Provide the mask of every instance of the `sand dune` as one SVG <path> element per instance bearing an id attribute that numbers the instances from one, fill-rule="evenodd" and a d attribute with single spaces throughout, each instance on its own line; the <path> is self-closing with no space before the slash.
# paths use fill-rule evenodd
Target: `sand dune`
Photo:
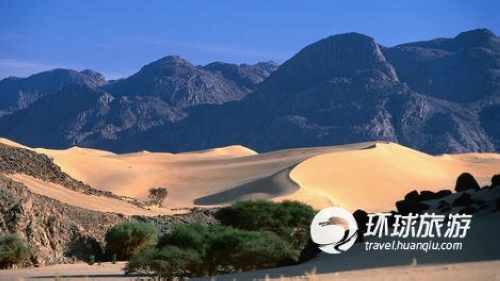
<path id="1" fill-rule="evenodd" d="M 196 206 L 214 206 L 227 204 L 239 199 L 263 198 L 270 199 L 289 194 L 298 190 L 299 186 L 289 178 L 288 174 L 293 167 L 306 159 L 320 154 L 337 151 L 363 148 L 370 144 L 356 144 L 347 146 L 295 149 L 259 154 L 247 148 L 240 146 L 232 146 L 208 150 L 175 154 L 165 153 L 138 152 L 119 155 L 104 151 L 74 147 L 64 150 L 34 149 L 38 152 L 46 154 L 67 173 L 73 177 L 99 189 L 113 192 L 117 195 L 142 199 L 146 198 L 148 189 L 154 187 L 167 187 L 169 194 L 163 205 L 170 209 L 188 208 Z"/>
<path id="2" fill-rule="evenodd" d="M 291 178 L 302 187 L 298 192 L 288 197 L 294 199 L 305 198 L 310 202 L 315 202 L 315 206 L 321 208 L 333 205 L 340 206 L 353 211 L 357 208 L 361 208 L 371 211 L 383 211 L 394 207 L 394 202 L 403 198 L 405 194 L 412 190 L 426 190 L 437 191 L 443 189 L 453 189 L 457 177 L 464 172 L 469 172 L 477 179 L 481 186 L 489 185 L 492 175 L 500 173 L 500 154 L 485 154 L 473 153 L 461 155 L 446 155 L 436 157 L 416 151 L 394 143 L 377 143 L 373 149 L 356 150 L 323 154 L 307 160 L 298 165 L 291 173 Z"/>
<path id="3" fill-rule="evenodd" d="M 238 199 L 261 198 L 277 200 L 291 199 L 303 201 L 319 209 L 328 206 L 341 206 L 350 210 L 361 208 L 369 211 L 394 210 L 394 202 L 412 190 L 428 190 L 453 189 L 457 176 L 464 172 L 471 172 L 482 186 L 489 184 L 492 175 L 500 173 L 500 155 L 491 153 L 486 154 L 474 153 L 455 155 L 432 156 L 393 143 L 369 142 L 338 146 L 291 149 L 259 154 L 247 148 L 237 145 L 226 147 L 178 154 L 150 152 L 145 151 L 125 154 L 117 154 L 100 150 L 74 147 L 66 150 L 56 150 L 37 148 L 33 150 L 46 154 L 69 175 L 98 189 L 109 191 L 121 196 L 146 199 L 149 187 L 167 187 L 169 194 L 163 205 L 169 209 L 189 208 L 197 206 L 214 206 L 228 204 Z M 16 146 L 23 146 L 1 138 L 1 142 Z M 73 204 L 70 196 L 65 196 L 66 203 Z M 31 184 L 29 180 L 18 178 Z"/>
<path id="4" fill-rule="evenodd" d="M 25 175 L 10 175 L 13 179 L 23 182 L 34 192 L 54 198 L 68 204 L 90 209 L 128 214 L 156 215 L 174 213 L 173 209 L 230 204 L 235 199 L 262 198 L 275 200 L 294 199 L 310 204 L 319 209 L 328 206 L 341 206 L 350 210 L 361 208 L 372 212 L 394 209 L 394 202 L 413 189 L 428 190 L 453 189 L 457 176 L 464 172 L 469 172 L 483 185 L 488 185 L 493 174 L 500 174 L 500 154 L 484 153 L 432 156 L 393 143 L 372 142 L 339 146 L 292 149 L 260 154 L 241 146 L 234 146 L 180 154 L 144 152 L 117 154 L 99 150 L 74 147 L 67 150 L 33 149 L 38 152 L 46 154 L 68 174 L 99 189 L 110 191 L 119 195 L 144 199 L 149 188 L 161 186 L 168 188 L 169 194 L 164 203 L 165 208 L 139 209 L 123 201 L 80 194 L 56 185 L 40 181 Z M 459 252 L 439 251 L 431 253 L 411 251 L 366 251 L 363 244 L 356 244 L 342 256 L 322 254 L 314 260 L 295 266 L 215 277 L 214 280 L 325 280 L 355 278 L 361 280 L 419 280 L 433 278 L 448 280 L 463 279 L 467 280 L 499 278 L 498 267 L 499 248 L 496 242 L 499 232 L 498 213 L 474 215 L 474 225 L 462 241 L 465 248 Z M 106 280 L 124 280 L 120 267 L 99 268 L 91 267 L 91 274 L 87 265 L 75 265 L 59 270 L 76 281 L 89 276 L 97 276 Z M 38 279 L 53 279 L 53 271 L 19 271 L 0 273 L 5 278 L 20 278 L 36 275 Z M 25 146 L 0 138 L 0 142 L 19 147 Z M 366 241 L 385 242 L 369 236 Z"/>

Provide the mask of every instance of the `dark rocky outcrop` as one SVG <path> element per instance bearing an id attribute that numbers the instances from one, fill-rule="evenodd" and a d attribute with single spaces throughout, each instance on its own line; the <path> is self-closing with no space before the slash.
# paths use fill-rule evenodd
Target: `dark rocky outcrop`
<path id="1" fill-rule="evenodd" d="M 491 187 L 499 187 L 500 185 L 500 174 L 496 174 L 498 175 L 494 175 L 491 180 Z"/>
<path id="2" fill-rule="evenodd" d="M 457 192 L 462 192 L 468 190 L 479 190 L 480 188 L 479 184 L 478 183 L 473 176 L 469 173 L 463 173 L 456 179 L 455 190 Z"/>
<path id="3" fill-rule="evenodd" d="M 405 195 L 404 200 L 413 200 L 418 201 L 420 198 L 419 192 L 416 190 L 414 190 L 410 192 Z"/>
<path id="4" fill-rule="evenodd" d="M 452 194 L 453 193 L 449 190 L 441 190 L 437 192 L 429 191 L 424 190 L 419 192 L 415 190 L 414 190 L 406 194 L 404 198 L 407 202 L 409 200 L 420 201 L 424 201 L 442 198 Z"/>
<path id="5" fill-rule="evenodd" d="M 459 196 L 459 197 L 454 200 L 452 205 L 453 207 L 458 206 L 470 206 L 476 202 L 472 199 L 470 194 L 465 192 Z"/>
<path id="6" fill-rule="evenodd" d="M 468 215 L 476 213 L 478 210 L 478 208 L 473 206 L 468 206 L 463 208 L 458 211 L 459 214 L 468 214 Z"/>
<path id="7" fill-rule="evenodd" d="M 411 200 L 402 200 L 396 202 L 397 212 L 402 215 L 407 215 L 411 213 L 413 214 L 417 214 L 422 212 L 426 210 L 430 207 L 428 204 L 420 202 L 421 201 Z"/>
<path id="8" fill-rule="evenodd" d="M 355 218 L 358 228 L 362 233 L 366 232 L 366 226 L 369 220 L 367 212 L 363 210 L 361 210 L 357 209 L 353 214 L 354 219 Z"/>

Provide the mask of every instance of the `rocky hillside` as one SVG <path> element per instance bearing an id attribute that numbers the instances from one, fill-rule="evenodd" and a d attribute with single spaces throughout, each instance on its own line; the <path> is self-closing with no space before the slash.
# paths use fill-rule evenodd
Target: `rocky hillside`
<path id="1" fill-rule="evenodd" d="M 174 224 L 182 222 L 192 222 L 198 219 L 209 222 L 214 222 L 211 210 L 200 210 L 182 215 L 149 217 L 139 216 L 127 216 L 120 214 L 100 212 L 71 206 L 48 197 L 33 193 L 24 184 L 12 180 L 4 175 L 16 173 L 22 173 L 49 182 L 60 184 L 72 190 L 97 196 L 106 196 L 119 199 L 119 197 L 108 192 L 102 192 L 75 180 L 66 174 L 45 155 L 36 153 L 32 151 L 0 144 L 0 235 L 8 233 L 17 233 L 29 243 L 31 254 L 29 265 L 42 265 L 71 262 L 79 260 L 87 261 L 90 254 L 94 255 L 99 259 L 103 259 L 104 239 L 104 234 L 109 227 L 125 220 L 133 220 L 152 223 L 158 228 L 158 235 L 171 229 Z"/>
<path id="2" fill-rule="evenodd" d="M 68 205 L 47 197 L 33 193 L 23 184 L 12 180 L 0 174 L 0 235 L 8 233 L 16 233 L 28 242 L 31 252 L 30 260 L 28 265 L 46 265 L 58 263 L 69 263 L 77 261 L 88 261 L 89 255 L 95 255 L 98 260 L 103 260 L 104 236 L 108 228 L 125 220 L 133 220 L 152 223 L 158 228 L 158 235 L 171 229 L 174 224 L 182 222 L 193 222 L 197 220 L 214 221 L 211 210 L 196 211 L 183 215 L 149 217 L 135 216 L 128 216 L 112 213 L 104 213 L 80 208 Z"/>
<path id="3" fill-rule="evenodd" d="M 88 185 L 74 179 L 62 171 L 60 167 L 54 164 L 52 160 L 46 155 L 37 153 L 27 149 L 14 147 L 0 143 L 0 174 L 25 174 L 44 181 L 59 184 L 71 190 L 81 193 L 99 196 L 105 196 L 119 199 L 119 197 L 108 192 L 101 191 L 93 188 Z"/>
<path id="4" fill-rule="evenodd" d="M 380 45 L 371 37 L 356 33 L 334 35 L 307 46 L 278 68 L 276 64 L 238 65 L 215 63 L 204 66 L 194 66 L 180 57 L 166 57 L 143 67 L 139 72 L 126 79 L 94 89 L 87 87 L 68 87 L 55 94 L 41 98 L 27 108 L 0 118 L 0 135 L 28 145 L 64 148 L 75 145 L 98 148 L 119 152 L 144 150 L 177 152 L 240 144 L 261 152 L 296 147 L 330 145 L 378 140 L 394 142 L 431 154 L 500 151 L 500 38 L 488 30 L 479 29 L 461 33 L 455 37 L 405 44 L 389 48 Z"/>

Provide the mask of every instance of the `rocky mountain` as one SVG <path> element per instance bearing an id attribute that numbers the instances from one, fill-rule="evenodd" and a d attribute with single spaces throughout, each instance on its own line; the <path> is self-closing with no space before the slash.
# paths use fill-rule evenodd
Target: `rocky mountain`
<path id="1" fill-rule="evenodd" d="M 119 81 L 108 86 L 103 89 L 116 97 L 124 96 L 133 97 L 154 97 L 174 108 L 181 109 L 203 104 L 222 104 L 226 102 L 241 99 L 255 90 L 257 84 L 264 80 L 268 75 L 278 67 L 274 62 L 251 65 L 240 65 L 221 63 L 213 63 L 203 67 L 196 67 L 187 61 L 177 56 L 169 56 L 144 66 L 139 72 L 124 80 Z"/>
<path id="2" fill-rule="evenodd" d="M 186 117 L 194 106 L 208 104 L 220 104 L 241 99 L 255 90 L 257 84 L 264 80 L 278 66 L 273 62 L 254 65 L 239 65 L 223 63 L 215 63 L 205 66 L 195 66 L 179 57 L 165 57 L 144 67 L 137 73 L 128 78 L 98 87 L 76 84 L 69 85 L 58 91 L 37 100 L 30 107 L 5 116 L 0 121 L 0 132 L 27 145 L 52 147 L 85 146 L 97 147 L 102 143 L 112 142 L 125 136 L 135 136 L 154 127 L 174 123 Z"/>
<path id="3" fill-rule="evenodd" d="M 147 146 L 157 149 L 165 146 L 180 150 L 188 150 L 239 143 L 260 151 L 266 151 L 293 147 L 327 145 L 376 140 L 386 140 L 434 154 L 474 151 L 499 151 L 499 109 L 500 104 L 499 81 L 499 51 L 497 47 L 498 38 L 486 30 L 476 30 L 461 34 L 453 39 L 439 39 L 435 42 L 447 42 L 454 47 L 438 58 L 429 55 L 427 63 L 440 66 L 436 70 L 424 72 L 427 76 L 423 79 L 415 66 L 422 58 L 399 55 L 408 45 L 386 48 L 378 45 L 372 38 L 361 34 L 353 33 L 332 36 L 306 47 L 285 63 L 258 87 L 257 91 L 238 103 L 200 109 L 174 126 L 167 125 L 143 135 Z M 454 73 L 469 73 L 469 80 L 479 81 L 473 88 L 478 91 L 469 90 L 468 80 L 455 80 L 457 92 L 444 93 L 432 87 L 428 90 L 412 80 L 421 81 L 441 81 L 450 80 L 448 68 L 453 68 Z M 428 53 L 439 53 L 432 42 L 417 43 L 421 51 L 414 51 L 424 57 Z M 122 139 L 116 146 L 127 150 L 140 148 L 127 146 L 133 143 L 132 139 Z M 464 55 L 472 52 L 480 48 L 480 55 L 470 57 Z M 176 142 L 175 137 L 188 135 L 190 138 L 182 138 L 182 143 Z M 475 65 L 478 72 L 470 72 L 471 65 Z M 160 135 L 161 142 L 157 144 L 153 140 Z M 410 67 L 403 65 L 405 56 Z M 447 56 L 443 63 L 439 61 Z M 476 40 L 485 37 L 489 39 Z"/>
<path id="4" fill-rule="evenodd" d="M 8 113 L 25 108 L 38 99 L 49 94 L 55 93 L 60 90 L 65 86 L 74 84 L 85 85 L 92 88 L 96 88 L 108 84 L 103 75 L 91 70 L 86 70 L 79 72 L 74 70 L 64 69 L 57 69 L 33 75 L 27 78 L 22 78 L 12 77 L 6 78 L 0 81 L 0 115 Z"/>
<path id="5" fill-rule="evenodd" d="M 75 145 L 95 147 L 121 152 L 145 149 L 176 152 L 235 144 L 241 144 L 259 151 L 265 151 L 295 147 L 329 145 L 376 140 L 390 141 L 433 154 L 478 151 L 500 151 L 500 145 L 500 38 L 488 30 L 480 29 L 462 33 L 454 38 L 411 43 L 388 48 L 377 44 L 372 37 L 356 33 L 334 35 L 307 46 L 279 67 L 271 63 L 240 66 L 216 62 L 205 66 L 195 66 L 178 57 L 166 57 L 148 65 L 129 78 L 95 89 L 79 89 L 87 95 L 75 95 L 75 88 L 64 89 L 48 101 L 49 96 L 41 99 L 27 108 L 0 119 L 0 135 L 7 137 L 28 145 L 58 147 Z M 87 103 L 67 100 L 68 96 L 87 97 Z M 67 107 L 59 113 L 56 108 L 62 105 Z M 53 124 L 44 130 L 45 124 Z"/>

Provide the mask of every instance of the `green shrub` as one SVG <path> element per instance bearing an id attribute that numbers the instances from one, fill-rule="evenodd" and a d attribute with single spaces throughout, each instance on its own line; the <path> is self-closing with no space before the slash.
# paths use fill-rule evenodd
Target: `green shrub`
<path id="1" fill-rule="evenodd" d="M 239 201 L 230 206 L 222 208 L 215 213 L 215 217 L 224 225 L 232 226 L 237 229 L 256 231 L 271 231 L 288 241 L 297 249 L 304 247 L 309 237 L 309 230 L 310 224 L 316 212 L 311 206 L 295 201 L 285 201 L 278 203 L 262 200 Z"/>
<path id="2" fill-rule="evenodd" d="M 230 227 L 220 227 L 210 236 L 209 243 L 209 247 L 207 253 L 206 261 L 209 266 L 209 274 L 215 274 L 236 272 L 261 269 L 273 267 L 281 260 L 297 255 L 297 251 L 293 250 L 292 245 L 275 234 L 271 232 L 259 232 L 234 229 Z"/>
<path id="3" fill-rule="evenodd" d="M 116 225 L 109 229 L 108 230 L 105 235 L 106 251 L 108 255 L 115 254 L 118 260 L 128 260 L 135 251 L 142 249 L 153 243 L 156 235 L 156 230 L 154 226 L 150 224 L 127 221 Z"/>
<path id="4" fill-rule="evenodd" d="M 152 276 L 156 276 L 160 279 L 170 280 L 176 277 L 184 277 L 203 276 L 203 262 L 196 250 L 190 249 L 184 249 L 173 246 L 166 246 L 160 249 L 154 246 L 150 246 L 135 253 L 130 259 L 125 268 L 125 274 L 140 273 Z"/>
<path id="5" fill-rule="evenodd" d="M 30 257 L 30 252 L 29 248 L 24 240 L 17 235 L 13 234 L 8 234 L 0 237 L 0 268 L 6 268 L 11 266 L 22 262 L 26 260 Z"/>
<path id="6" fill-rule="evenodd" d="M 197 250 L 201 255 L 205 255 L 207 240 L 210 235 L 210 231 L 209 227 L 198 221 L 193 223 L 187 224 L 181 224 L 174 226 L 174 230 L 169 233 L 162 235 L 158 240 L 157 247 L 162 248 L 168 245 L 176 246 L 180 248 L 191 248 Z"/>
<path id="7" fill-rule="evenodd" d="M 238 229 L 253 230 L 273 230 L 282 226 L 293 227 L 301 227 L 308 226 L 312 220 L 315 214 L 314 210 L 311 206 L 295 201 L 284 201 L 279 203 L 263 200 L 250 200 L 248 201 L 238 201 L 230 206 L 222 208 L 215 213 L 215 216 L 222 224 L 231 226 Z"/>
<path id="8" fill-rule="evenodd" d="M 157 276 L 161 278 L 171 279 L 175 277 L 196 277 L 209 275 L 267 268 L 275 266 L 280 261 L 298 254 L 288 242 L 271 232 L 260 232 L 234 229 L 228 226 L 208 226 L 197 222 L 195 223 L 176 226 L 173 231 L 162 236 L 155 247 L 149 247 L 137 252 L 131 258 L 125 269 L 126 274 L 135 272 Z"/>

